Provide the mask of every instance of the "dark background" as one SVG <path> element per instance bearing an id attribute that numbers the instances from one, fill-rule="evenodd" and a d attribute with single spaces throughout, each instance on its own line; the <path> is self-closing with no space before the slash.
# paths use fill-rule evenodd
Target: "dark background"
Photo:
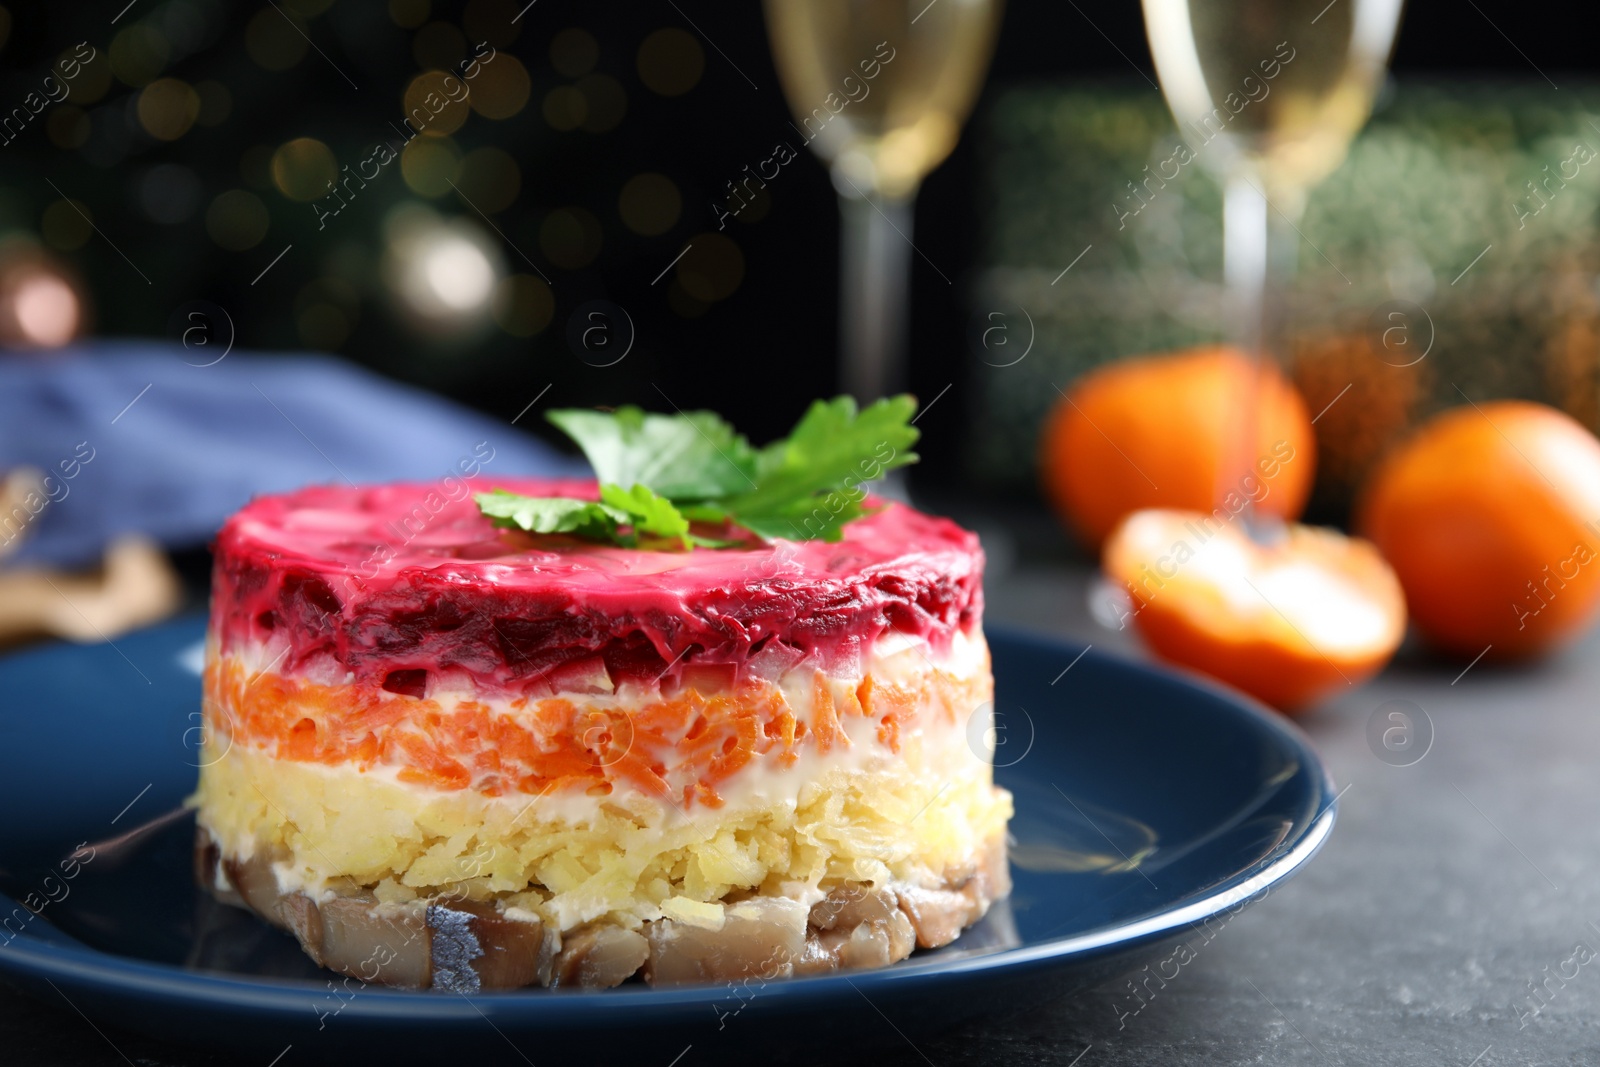
<path id="1" fill-rule="evenodd" d="M 385 213 L 413 195 L 396 173 L 381 178 L 321 234 L 312 207 L 256 185 L 271 222 L 261 243 L 245 251 L 224 251 L 206 235 L 204 206 L 225 190 L 247 187 L 263 151 L 297 137 L 317 137 L 350 164 L 400 115 L 403 88 L 420 71 L 414 38 L 431 24 L 494 26 L 502 48 L 522 60 L 532 80 L 528 106 L 504 122 L 473 116 L 453 138 L 463 151 L 495 144 L 521 165 L 521 194 L 492 220 L 505 236 L 506 267 L 528 273 L 525 257 L 551 279 L 555 311 L 548 326 L 526 339 L 495 329 L 469 339 L 430 340 L 401 319 L 375 279 L 337 290 L 345 336 L 327 347 L 386 374 L 426 386 L 509 420 L 548 384 L 542 403 L 709 407 L 729 412 L 758 441 L 782 431 L 812 398 L 834 390 L 838 241 L 836 202 L 824 168 L 805 151 L 769 186 L 770 201 L 726 230 L 744 257 L 743 277 L 730 296 L 706 306 L 654 280 L 694 236 L 716 228 L 712 204 L 746 165 L 756 165 L 782 137 L 798 147 L 770 59 L 759 4 L 694 1 L 615 4 L 539 0 L 512 26 L 520 1 L 434 2 L 417 30 L 398 26 L 385 0 L 340 0 L 302 19 L 296 12 L 325 0 L 280 0 L 315 44 L 288 70 L 264 71 L 246 50 L 249 25 L 272 6 L 208 0 L 114 0 L 92 3 L 9 3 L 10 31 L 0 54 L 0 107 L 8 109 L 37 87 L 54 58 L 84 39 L 106 56 L 117 34 L 142 22 L 174 45 L 160 75 L 224 85 L 232 99 L 227 117 L 165 144 L 126 126 L 138 89 L 118 81 L 85 111 L 89 150 L 52 144 L 48 110 L 0 152 L 0 241 L 36 241 L 81 280 L 99 336 L 176 336 L 179 309 L 200 298 L 227 310 L 242 348 L 308 348 L 304 316 L 334 274 L 374 275 Z M 924 421 L 924 480 L 945 482 L 959 478 L 973 333 L 964 292 L 981 253 L 984 104 L 1015 84 L 1061 79 L 1138 80 L 1150 67 L 1138 3 L 1063 5 L 1022 0 L 1008 6 L 986 93 L 958 150 L 928 179 L 918 204 L 913 265 L 912 387 L 926 402 L 953 385 Z M 1423 0 L 1406 12 L 1393 65 L 1398 77 L 1477 71 L 1534 81 L 1593 66 L 1592 44 L 1565 19 L 1504 0 L 1461 3 Z M 546 93 L 575 81 L 552 68 L 550 40 L 570 26 L 587 30 L 600 43 L 596 71 L 615 79 L 626 93 L 626 117 L 607 133 L 553 130 L 540 111 Z M 661 96 L 641 82 L 635 58 L 646 35 L 669 25 L 693 32 L 703 45 L 704 76 L 682 96 Z M 626 309 L 637 333 L 633 351 L 616 367 L 592 368 L 575 355 L 567 329 L 581 305 L 602 297 Z M 620 224 L 616 198 L 627 179 L 646 170 L 668 175 L 682 193 L 682 217 L 663 235 L 641 238 Z M 577 206 L 601 225 L 601 250 L 588 266 L 563 270 L 541 251 L 540 228 L 552 211 Z M 152 166 L 179 163 L 198 176 L 203 193 L 186 221 L 161 224 L 140 207 L 137 188 Z M 42 237 L 45 212 L 62 197 L 50 184 L 88 209 L 99 229 L 78 248 L 52 250 Z M 480 219 L 459 197 L 449 193 L 431 202 L 442 214 Z M 287 243 L 293 249 L 254 285 L 250 283 Z"/>

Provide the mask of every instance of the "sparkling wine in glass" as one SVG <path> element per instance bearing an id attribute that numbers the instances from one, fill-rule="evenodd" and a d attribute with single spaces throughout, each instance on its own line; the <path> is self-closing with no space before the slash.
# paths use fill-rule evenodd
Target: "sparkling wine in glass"
<path id="1" fill-rule="evenodd" d="M 1383 79 L 1403 0 L 1143 0 L 1148 38 L 1164 96 L 1195 159 L 1222 176 L 1224 187 L 1224 275 L 1230 297 L 1230 319 L 1235 343 L 1257 360 L 1265 359 L 1282 343 L 1281 281 L 1290 264 L 1307 191 L 1342 163 L 1351 140 L 1365 123 Z M 1232 457 L 1220 473 L 1219 494 L 1236 485 L 1256 461 L 1256 400 L 1253 387 L 1242 396 Z"/>
<path id="2" fill-rule="evenodd" d="M 903 388 L 909 267 L 912 251 L 912 205 L 921 180 L 951 153 L 987 71 L 1002 5 L 995 0 L 764 0 L 769 33 L 782 86 L 801 136 L 829 166 L 843 216 L 841 307 L 841 382 L 845 390 L 866 403 Z"/>

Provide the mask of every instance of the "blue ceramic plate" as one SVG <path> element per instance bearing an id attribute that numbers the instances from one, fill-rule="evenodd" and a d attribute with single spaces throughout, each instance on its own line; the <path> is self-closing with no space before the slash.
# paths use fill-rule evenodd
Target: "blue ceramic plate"
<path id="1" fill-rule="evenodd" d="M 97 647 L 49 646 L 0 659 L 0 909 L 0 976 L 49 1000 L 66 999 L 95 1020 L 174 1040 L 229 1046 L 263 1063 L 291 1044 L 297 1061 L 345 1056 L 481 1056 L 552 1063 L 581 1053 L 689 1066 L 761 1050 L 766 1059 L 896 1042 L 985 1013 L 1000 1014 L 1095 984 L 1164 955 L 1179 941 L 1201 935 L 1204 922 L 1261 895 L 1310 860 L 1331 830 L 1335 813 L 1328 775 L 1302 735 L 1281 718 L 1222 690 L 1055 641 L 1007 633 L 990 634 L 997 691 L 996 777 L 1016 795 L 1012 898 L 952 945 L 878 971 L 740 985 L 463 995 L 389 990 L 319 972 L 287 936 L 196 891 L 191 873 L 192 820 L 178 809 L 197 776 L 200 619 L 184 619 Z M 93 859 L 67 859 L 82 842 L 99 843 Z"/>

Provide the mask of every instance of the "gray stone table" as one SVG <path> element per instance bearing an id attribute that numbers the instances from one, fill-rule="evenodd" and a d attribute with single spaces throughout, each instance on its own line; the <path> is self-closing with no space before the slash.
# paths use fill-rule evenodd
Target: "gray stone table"
<path id="1" fill-rule="evenodd" d="M 1600 946 L 1600 634 L 1537 668 L 1516 670 L 1436 662 L 1408 649 L 1377 681 L 1335 700 L 1302 720 L 1343 791 L 1338 826 L 1322 853 L 1292 882 L 1238 916 L 1137 1015 L 1121 1021 L 1115 983 L 1010 1019 L 975 1024 L 873 1057 L 875 1067 L 1030 1064 L 1087 1067 L 1214 1067 L 1231 1064 L 1504 1067 L 1511 1065 L 1600 1065 L 1600 957 L 1577 966 L 1576 945 Z M 960 516 L 980 529 L 992 555 L 988 618 L 1086 641 L 1113 655 L 1143 655 L 1129 636 L 1097 627 L 1085 609 L 1092 567 L 1063 553 L 1057 533 L 1036 515 L 995 516 Z M 0 990 L 0 1063 L 212 1067 L 230 1059 L 116 1032 L 103 1035 L 65 1005 L 40 1004 Z M 1411 767 L 1380 762 L 1366 741 L 1367 719 L 1380 704 L 1399 698 L 1424 709 L 1436 734 L 1427 755 Z"/>
<path id="2" fill-rule="evenodd" d="M 1232 920 L 1138 1015 L 1119 1020 L 1129 1001 L 1116 982 L 1016 1019 L 974 1026 L 924 1041 L 882 1064 L 1076 1064 L 1080 1067 L 1213 1067 L 1226 1064 L 1475 1067 L 1600 1063 L 1600 633 L 1592 633 L 1576 647 L 1534 668 L 1511 669 L 1435 661 L 1409 647 L 1381 677 L 1300 719 L 1343 791 L 1337 827 L 1321 853 L 1293 881 Z M 967 515 L 997 557 L 987 587 L 989 619 L 1086 641 L 1112 655 L 1142 657 L 1136 639 L 1097 626 L 1086 608 L 1093 570 L 1086 562 L 1051 557 L 1043 534 L 1023 516 L 995 530 Z M 1418 763 L 1397 768 L 1379 760 L 1367 742 L 1367 721 L 1380 704 L 1407 700 L 1422 708 L 1434 728 L 1433 746 Z M 1021 566 L 1008 548 L 1023 544 Z"/>

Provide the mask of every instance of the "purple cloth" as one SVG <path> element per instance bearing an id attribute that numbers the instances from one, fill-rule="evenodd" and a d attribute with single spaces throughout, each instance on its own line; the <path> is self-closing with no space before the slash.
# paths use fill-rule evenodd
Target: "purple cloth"
<path id="1" fill-rule="evenodd" d="M 34 513 L 0 515 L 0 541 L 27 525 L 29 534 L 13 559 L 67 565 L 92 564 L 112 535 L 137 531 L 176 549 L 206 543 L 226 516 L 256 495 L 316 483 L 438 479 L 476 460 L 486 475 L 584 474 L 588 465 L 559 453 L 516 427 L 328 356 L 232 352 L 214 366 L 193 366 L 202 357 L 175 344 L 152 341 L 101 341 L 47 354 L 0 354 L 0 471 L 27 464 L 50 476 L 47 501 Z M 539 391 L 530 382 L 525 403 Z"/>

